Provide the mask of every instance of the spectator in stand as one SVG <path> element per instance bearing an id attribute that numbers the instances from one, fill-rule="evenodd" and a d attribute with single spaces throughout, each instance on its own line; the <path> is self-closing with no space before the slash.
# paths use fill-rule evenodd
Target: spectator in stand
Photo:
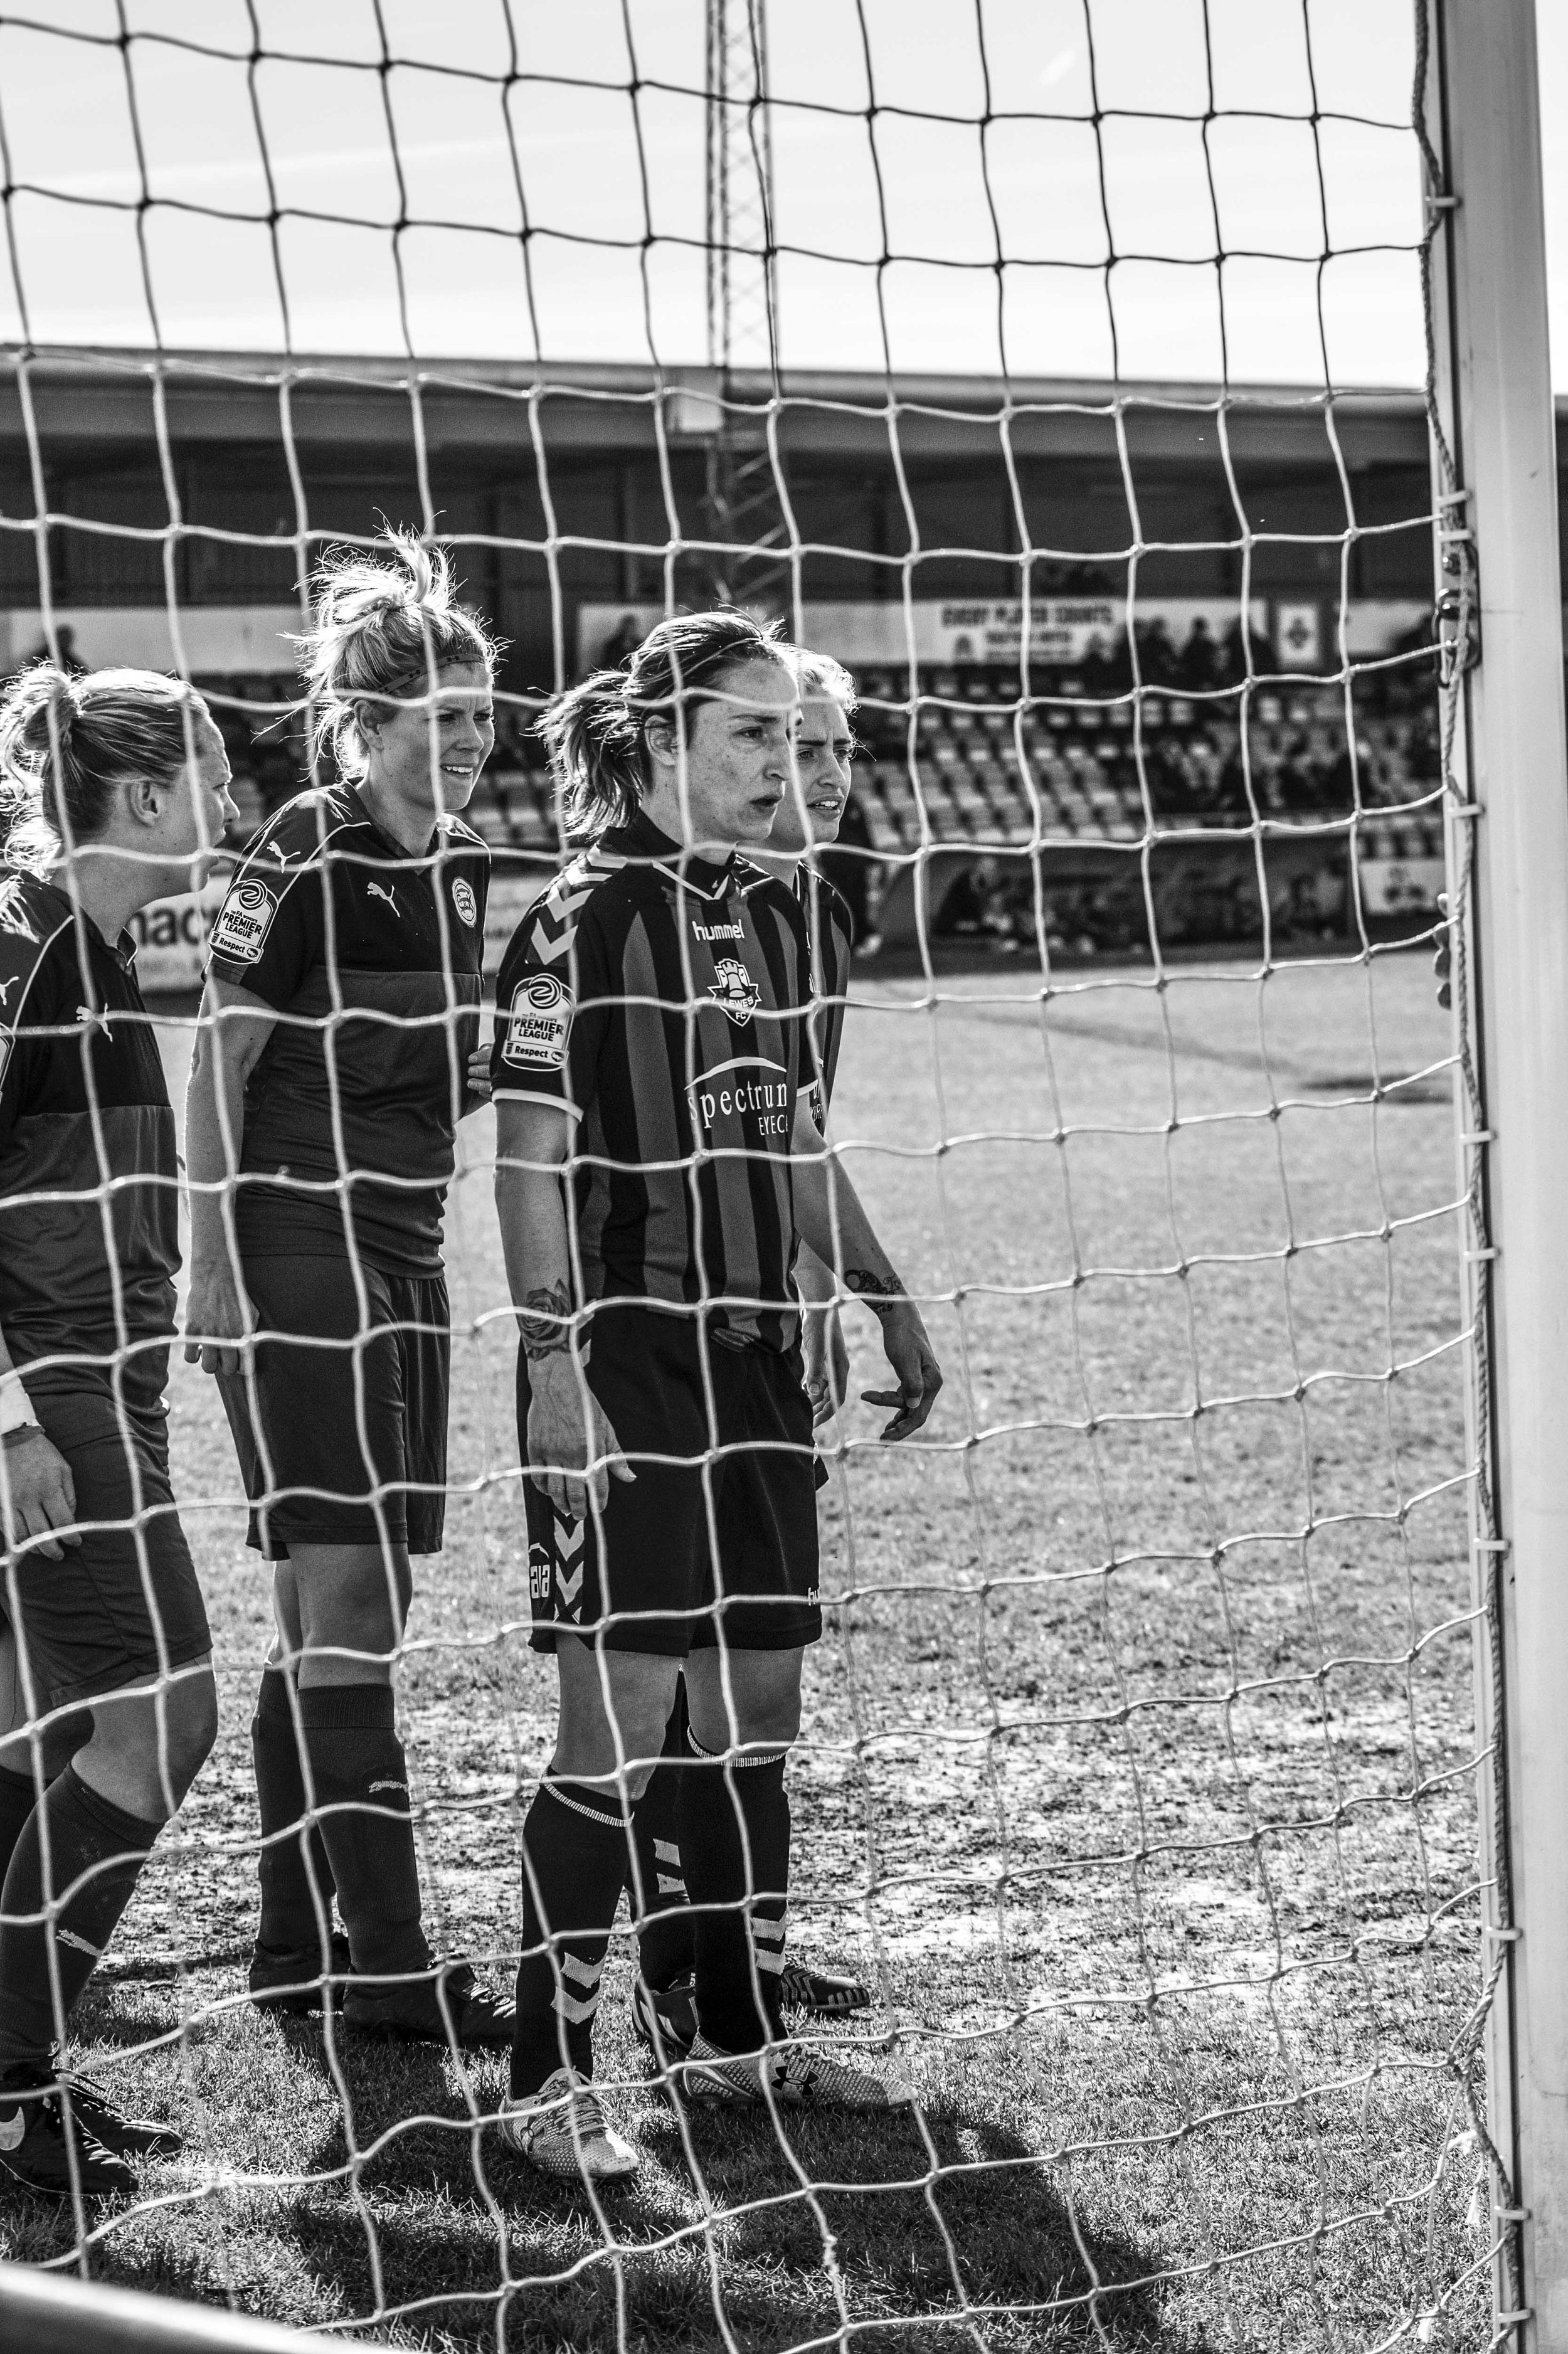
<path id="1" fill-rule="evenodd" d="M 1372 746 L 1363 736 L 1356 737 L 1354 763 L 1349 743 L 1340 752 L 1324 779 L 1324 805 L 1332 810 L 1349 812 L 1359 802 L 1362 807 L 1372 804 L 1378 798 L 1375 788 L 1375 765 Z"/>
<path id="2" fill-rule="evenodd" d="M 1181 666 L 1164 619 L 1157 616 L 1136 629 L 1140 678 L 1145 686 L 1168 686 L 1178 683 Z"/>
<path id="3" fill-rule="evenodd" d="M 1113 691 L 1110 653 L 1104 638 L 1097 632 L 1088 639 L 1081 666 L 1081 682 L 1084 695 L 1092 699 L 1102 699 Z"/>
<path id="4" fill-rule="evenodd" d="M 1206 621 L 1201 614 L 1195 617 L 1176 666 L 1178 682 L 1190 693 L 1202 693 L 1212 690 L 1217 682 L 1219 672 L 1218 652 Z"/>
<path id="5" fill-rule="evenodd" d="M 1220 797 L 1221 764 L 1215 741 L 1206 729 L 1199 729 L 1185 741 L 1184 751 L 1195 808 L 1199 815 L 1206 819 L 1213 813 Z"/>
<path id="6" fill-rule="evenodd" d="M 1222 821 L 1246 822 L 1251 815 L 1247 769 L 1242 744 L 1238 737 L 1220 769 L 1216 799 L 1216 813 Z"/>
<path id="7" fill-rule="evenodd" d="M 1180 738 L 1161 736 L 1144 744 L 1144 767 L 1151 809 L 1156 820 L 1175 818 L 1193 813 L 1200 805 L 1192 762 Z"/>
<path id="8" fill-rule="evenodd" d="M 1244 619 L 1240 615 L 1226 632 L 1220 652 L 1220 674 L 1222 684 L 1240 684 L 1248 675 L 1250 652 L 1250 674 L 1255 678 L 1273 675 L 1278 667 L 1273 647 L 1267 640 L 1248 627 L 1244 637 Z"/>

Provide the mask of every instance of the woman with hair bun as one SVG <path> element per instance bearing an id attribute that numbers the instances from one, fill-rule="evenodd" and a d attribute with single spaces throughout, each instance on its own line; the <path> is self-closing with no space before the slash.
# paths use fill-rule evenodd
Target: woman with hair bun
<path id="1" fill-rule="evenodd" d="M 927 1421 L 942 1380 L 923 1324 L 842 1169 L 831 1171 L 809 1099 L 820 1070 L 810 941 L 794 891 L 737 854 L 766 843 L 792 786 L 800 681 L 773 632 L 736 611 L 666 620 L 629 658 L 557 699 L 542 722 L 573 830 L 590 843 L 523 917 L 500 968 L 492 1075 L 497 1111 L 496 1204 L 520 1334 L 518 1406 L 535 1647 L 555 1651 L 560 1700 L 556 1752 L 524 1822 L 523 1948 L 504 2141 L 545 2172 L 612 2181 L 635 2171 L 640 2153 L 609 2122 L 593 2084 L 593 2028 L 609 1935 L 630 1866 L 635 1913 L 646 1916 L 673 1856 L 694 1909 L 690 2037 L 646 2022 L 661 2068 L 683 2101 L 718 2106 L 888 2106 L 887 2084 L 787 2031 L 781 1987 L 791 1853 L 785 1762 L 799 1730 L 804 1649 L 821 1637 L 811 1406 L 805 1393 L 793 1270 L 799 1236 L 877 1314 L 894 1384 L 866 1396 L 895 1410 L 883 1436 L 903 1440 Z M 688 1710 L 677 1797 L 678 1848 L 639 1853 L 627 1828 L 661 1757 L 679 1681 Z"/>
<path id="2" fill-rule="evenodd" d="M 178 2151 L 181 2137 L 168 2127 L 122 2116 L 92 2084 L 61 2072 L 54 2045 L 132 1894 L 143 1862 L 212 1747 L 217 1715 L 207 1617 L 170 1484 L 165 1385 L 178 1259 L 175 1131 L 160 1055 L 135 980 L 128 919 L 150 901 L 200 885 L 233 807 L 223 741 L 201 698 L 175 679 L 128 668 L 75 675 L 42 663 L 14 678 L 0 703 L 0 1526 L 5 1550 L 0 1661 L 0 2169 L 35 2193 L 61 2198 L 135 2190 L 129 2155 Z"/>
<path id="3" fill-rule="evenodd" d="M 373 553 L 329 557 L 315 578 L 314 626 L 297 642 L 321 750 L 335 758 L 336 782 L 301 794 L 271 817 L 234 879 L 216 925 L 186 1119 L 193 1251 L 185 1356 L 217 1375 L 252 1507 L 248 1541 L 272 1564 L 276 1630 L 251 1725 L 260 1814 L 260 1917 L 249 1980 L 254 1999 L 300 2013 L 321 2007 L 324 1975 L 344 1977 L 343 2023 L 366 2034 L 476 2045 L 507 2043 L 511 2006 L 491 2000 L 465 1962 L 433 1956 L 422 1919 L 406 1759 L 397 1727 L 392 1678 L 411 1595 L 409 1555 L 440 1552 L 444 1515 L 450 1319 L 440 1245 L 458 1119 L 483 1098 L 468 1068 L 477 1051 L 489 854 L 461 817 L 493 743 L 493 641 L 482 619 L 456 601 L 446 557 L 397 533 Z M 334 1892 L 349 1950 L 329 1930 Z"/>

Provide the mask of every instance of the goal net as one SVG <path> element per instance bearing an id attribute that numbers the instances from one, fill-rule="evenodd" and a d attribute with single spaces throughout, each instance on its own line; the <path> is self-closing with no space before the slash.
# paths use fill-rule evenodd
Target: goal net
<path id="1" fill-rule="evenodd" d="M 1439 633 L 1431 550 L 1455 480 L 1428 452 L 1432 406 L 1425 12 L 1404 0 L 789 0 L 522 5 L 55 0 L 0 20 L 6 264 L 0 555 L 10 656 L 149 663 L 191 679 L 224 731 L 245 842 L 310 777 L 309 723 L 286 643 L 322 554 L 403 526 L 440 546 L 503 639 L 495 749 L 467 816 L 493 852 L 487 986 L 511 928 L 567 852 L 535 722 L 548 697 L 669 613 L 733 600 L 852 671 L 854 796 L 831 870 L 858 924 L 830 1140 L 925 1315 L 947 1384 L 925 1430 L 890 1447 L 859 1394 L 882 1385 L 875 1320 L 845 1298 L 851 1401 L 821 1432 L 824 1641 L 809 1651 L 792 1792 L 789 1959 L 864 1982 L 870 2008 L 798 2024 L 812 2047 L 907 2083 L 914 2104 L 880 2115 L 683 2111 L 633 2037 L 634 1904 L 617 1920 L 596 2032 L 600 2091 L 645 2159 L 629 2189 L 585 2197 L 529 2170 L 498 2138 L 505 2055 L 378 2044 L 249 2003 L 260 1837 L 248 1729 L 273 1621 L 226 1419 L 197 1368 L 171 1369 L 173 1480 L 213 1626 L 221 1731 L 69 2025 L 68 2052 L 127 2109 L 178 2121 L 187 2144 L 102 2205 L 0 2199 L 0 2253 L 27 2263 L 398 2345 L 1477 2347 L 1512 2254 L 1479 2062 L 1509 1907 L 1483 1839 L 1487 1588 L 1472 1590 L 1474 1268 L 1487 1239 L 1452 1149 L 1457 1057 L 1432 976 L 1470 597 L 1462 569 Z M 420 1562 L 396 1680 L 430 1936 L 503 1992 L 522 1946 L 519 1829 L 555 1736 L 555 1673 L 533 1650 L 514 1357 L 487 1109 L 462 1123 L 445 1216 L 453 1363 L 444 1553 Z M 177 1105 L 220 875 L 203 899 L 138 917 L 141 981 Z"/>

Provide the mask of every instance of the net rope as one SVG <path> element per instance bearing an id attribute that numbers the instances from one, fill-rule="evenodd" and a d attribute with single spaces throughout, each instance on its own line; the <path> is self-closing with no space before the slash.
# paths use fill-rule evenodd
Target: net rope
<path id="1" fill-rule="evenodd" d="M 1463 1433 L 1488 1427 L 1483 1128 L 1467 947 L 1473 815 L 1464 764 L 1463 676 L 1475 610 L 1461 486 L 1441 423 L 1431 243 L 1447 195 L 1431 114 L 1425 6 L 1414 8 L 1414 92 L 1407 119 L 1320 102 L 1325 12 L 1303 0 L 1301 107 L 1227 104 L 1220 94 L 1240 21 L 1204 5 L 1191 15 L 1203 104 L 1118 104 L 1116 29 L 1102 8 L 1074 13 L 1088 101 L 1080 111 L 1025 103 L 1005 11 L 942 0 L 943 26 L 969 28 L 979 106 L 915 107 L 899 91 L 896 27 L 870 0 L 844 0 L 864 101 L 771 94 L 776 146 L 792 121 L 852 129 L 875 190 L 877 251 L 863 258 L 768 218 L 765 251 L 731 258 L 784 288 L 768 338 L 786 361 L 719 384 L 710 413 L 718 459 L 753 470 L 708 511 L 743 518 L 757 494 L 768 519 L 738 544 L 692 524 L 677 414 L 689 387 L 662 334 L 661 270 L 705 244 L 661 207 L 658 108 L 703 101 L 702 83 L 648 69 L 643 20 L 620 16 L 630 71 L 537 69 L 528 13 L 497 0 L 493 64 L 434 58 L 384 0 L 358 14 L 333 71 L 377 87 L 395 199 L 387 214 L 294 201 L 268 93 L 279 69 L 323 70 L 325 51 L 249 0 L 234 38 L 199 37 L 132 4 L 0 15 L 0 63 L 20 39 L 120 62 L 135 185 L 122 197 L 61 186 L 21 161 L 0 87 L 0 164 L 30 510 L 0 514 L 0 543 L 26 549 L 44 641 L 58 650 L 60 548 L 154 551 L 175 665 L 188 678 L 196 600 L 182 588 L 193 550 L 291 550 L 297 579 L 358 533 L 324 521 L 300 410 L 323 387 L 389 386 L 407 402 L 416 510 L 394 517 L 451 548 L 461 570 L 524 560 L 539 567 L 554 674 L 498 696 L 514 757 L 546 693 L 570 681 L 582 561 L 609 551 L 658 577 L 651 603 L 685 606 L 725 567 L 806 640 L 810 582 L 852 559 L 898 613 L 897 656 L 857 661 L 863 856 L 911 953 L 900 970 L 858 962 L 830 1133 L 923 1307 L 948 1385 L 932 1423 L 909 1447 L 885 1450 L 853 1409 L 830 1427 L 822 1501 L 827 1639 L 807 1662 L 794 1826 L 789 1952 L 870 1982 L 873 2008 L 810 2035 L 828 2053 L 908 2075 L 916 2103 L 893 2124 L 784 2115 L 715 2124 L 646 2083 L 625 2019 L 634 1944 L 623 1913 L 606 1972 L 598 2077 L 609 2108 L 634 2122 L 653 2163 L 627 2193 L 560 2196 L 499 2147 L 504 2062 L 366 2055 L 330 2018 L 286 2030 L 250 2010 L 244 1981 L 259 1850 L 244 1727 L 269 1628 L 210 1385 L 176 1368 L 175 1491 L 208 1595 L 223 1704 L 219 1747 L 171 1824 L 76 2020 L 76 2046 L 128 2105 L 179 2115 L 191 2145 L 93 2211 L 0 2209 L 0 2253 L 398 2343 L 1474 2346 L 1489 2333 L 1498 2265 L 1520 2305 L 1517 2200 L 1489 2132 L 1480 2063 L 1510 1932 L 1497 1582 L 1501 1574 L 1486 1463 Z M 463 1130 L 445 1229 L 453 1295 L 453 1464 L 444 1562 L 417 1571 L 415 1611 L 398 1658 L 427 1921 L 499 1988 L 516 1965 L 519 1806 L 548 1757 L 553 1693 L 528 1649 L 527 1543 L 511 1383 L 514 1331 L 491 1208 L 488 1126 Z M 898 355 L 906 133 L 948 132 L 973 143 L 994 250 L 944 271 L 994 282 L 999 391 L 988 427 L 1013 537 L 1017 686 L 972 695 L 954 663 L 921 652 L 930 567 L 996 549 L 925 540 L 914 454 L 949 396 L 912 382 Z M 1392 519 L 1363 514 L 1330 319 L 1340 129 L 1403 134 L 1425 223 L 1367 251 L 1397 262 L 1425 323 L 1424 405 L 1438 456 L 1432 495 Z M 633 259 L 657 528 L 574 529 L 555 474 L 552 398 L 608 396 L 552 341 L 541 273 L 564 252 Z M 187 514 L 173 393 L 195 386 L 267 394 L 294 506 L 282 540 Z M 143 350 L 77 349 L 37 334 L 38 206 L 132 225 L 149 332 Z M 60 366 L 147 390 L 166 521 L 142 524 L 58 508 Z M 169 331 L 169 266 L 158 242 L 176 217 L 264 234 L 282 325 L 279 353 L 218 358 Z M 195 58 L 243 85 L 266 204 L 229 207 L 167 193 L 145 83 L 160 61 Z M 401 356 L 362 373 L 296 344 L 302 224 L 385 238 Z M 625 237 L 563 228 L 522 103 L 551 92 L 622 101 L 641 225 Z M 491 105 L 512 178 L 517 225 L 504 229 L 419 208 L 404 83 L 439 79 Z M 418 239 L 437 228 L 485 239 L 490 300 L 522 307 L 530 360 L 510 380 L 420 352 Z M 906 548 L 821 538 L 801 524 L 790 432 L 880 418 Z M 1092 142 L 1103 252 L 1010 252 L 999 142 L 1069 124 Z M 1314 157 L 1316 257 L 1224 235 L 1217 139 L 1236 122 L 1306 132 Z M 1178 124 L 1196 128 L 1213 228 L 1200 257 L 1117 242 L 1116 142 Z M 1087 549 L 1037 537 L 1038 507 L 1020 450 L 1043 417 L 1105 426 L 1128 522 L 1126 536 Z M 870 279 L 883 391 L 802 389 L 789 367 L 791 267 L 832 264 Z M 451 530 L 431 399 L 504 408 L 544 527 Z M 1443 643 L 1351 650 L 1359 551 L 1440 527 L 1454 567 Z M 1435 851 L 1446 831 L 1455 915 L 1453 1041 L 1369 883 L 1393 832 Z M 1312 270 L 1320 382 L 1262 393 L 1233 376 L 1242 264 Z M 1344 522 L 1331 532 L 1256 521 L 1236 420 L 1287 412 L 1319 421 Z M 1212 285 L 1219 380 L 1154 390 L 1125 366 L 1131 296 L 1143 266 Z M 1097 287 L 1109 383 L 1043 389 L 1012 355 L 1032 267 Z M 1230 564 L 1230 670 L 1151 674 L 1150 610 L 1173 567 Z M 1226 529 L 1172 532 L 1149 499 L 1139 433 L 1151 416 L 1213 436 Z M 1282 548 L 1326 551 L 1331 653 L 1290 664 L 1256 634 L 1257 580 Z M 1194 957 L 1167 880 L 1175 844 L 1223 872 L 1259 944 L 1228 959 Z M 1079 691 L 1045 607 L 1064 581 L 1122 604 L 1121 674 Z M 1283 721 L 1331 740 L 1344 791 L 1303 811 L 1277 788 Z M 233 741 L 314 716 L 234 675 L 202 690 Z M 937 931 L 943 858 L 987 862 L 967 964 Z M 1232 800 L 1171 801 L 1171 746 L 1231 759 Z M 876 1367 L 874 1332 L 854 1333 L 855 1390 Z M 1463 1175 L 1456 1178 L 1446 1107 L 1465 1106 Z M 48 1712 L 24 1658 L 26 1714 L 37 1738 Z M 196 1017 L 154 1009 L 188 1056 Z M 338 1104 L 334 1132 L 341 1184 L 355 1175 Z"/>

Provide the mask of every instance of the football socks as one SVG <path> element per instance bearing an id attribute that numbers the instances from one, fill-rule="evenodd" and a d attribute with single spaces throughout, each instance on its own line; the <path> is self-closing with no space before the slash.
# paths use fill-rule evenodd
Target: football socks
<path id="1" fill-rule="evenodd" d="M 643 1981 L 653 1989 L 665 1988 L 694 1969 L 694 1931 L 681 1861 L 678 1817 L 680 1780 L 687 1731 L 685 1688 L 682 1680 L 668 1723 L 662 1754 L 631 1814 L 636 1871 L 629 1893 L 638 1927 L 639 1966 Z"/>
<path id="2" fill-rule="evenodd" d="M 250 1729 L 263 1844 L 258 1856 L 260 1893 L 260 1941 L 276 1950 L 308 1951 L 319 1946 L 321 1933 L 312 1879 L 330 1928 L 334 1883 L 319 1821 L 308 1832 L 309 1867 L 302 1835 L 280 1836 L 302 1822 L 308 1809 L 287 1674 L 270 1665 L 262 1672 Z"/>
<path id="3" fill-rule="evenodd" d="M 32 1772 L 20 1773 L 0 1766 L 0 1886 L 20 1837 L 35 1808 L 37 1793 Z"/>
<path id="4" fill-rule="evenodd" d="M 727 2053 L 747 2053 L 782 2034 L 779 1984 L 783 1963 L 789 1850 L 789 1808 L 784 1783 L 785 1752 L 726 1766 L 689 1734 L 680 1795 L 680 1845 L 694 1917 L 697 2016 L 701 2036 Z"/>
<path id="5" fill-rule="evenodd" d="M 0 2071 L 30 2064 L 48 2070 L 49 2053 L 132 1893 L 138 1875 L 162 1826 L 123 1811 L 87 1786 L 69 1766 L 48 1789 L 16 1841 L 0 1898 Z M 65 2020 L 56 2019 L 49 1950 L 52 1942 Z M 40 1917 L 51 1896 L 71 1891 L 49 1925 Z M 43 1850 L 46 1832 L 49 1861 L 47 1890 Z"/>
<path id="6" fill-rule="evenodd" d="M 300 1692 L 300 1719 L 321 1818 L 320 1826 L 355 1971 L 377 1978 L 423 1971 L 432 1961 L 423 1926 L 405 1752 L 395 1729 L 395 1700 L 389 1684 L 306 1687 Z M 313 1913 L 308 1943 L 319 1935 Z"/>
<path id="7" fill-rule="evenodd" d="M 627 1826 L 619 1801 L 552 1774 L 541 1784 L 529 1808 L 523 1832 L 523 1954 L 518 1971 L 511 2090 L 514 2098 L 534 2094 L 564 2065 L 592 2079 L 592 2033 L 609 1935 L 628 1869 Z"/>

